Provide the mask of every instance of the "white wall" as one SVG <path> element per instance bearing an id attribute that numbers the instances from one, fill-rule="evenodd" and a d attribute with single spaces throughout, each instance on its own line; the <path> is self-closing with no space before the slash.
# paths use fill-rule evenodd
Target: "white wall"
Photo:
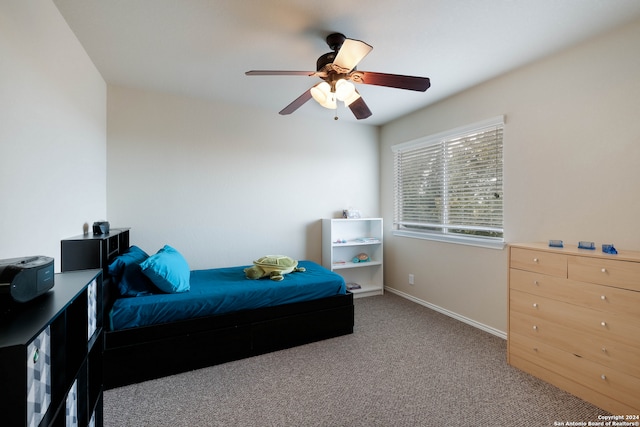
<path id="1" fill-rule="evenodd" d="M 109 85 L 108 94 L 108 219 L 112 226 L 132 227 L 130 240 L 152 254 L 164 244 L 171 244 L 184 254 L 192 269 L 250 264 L 257 257 L 274 253 L 321 262 L 321 219 L 338 215 L 343 208 L 358 207 L 367 216 L 379 216 L 379 150 L 377 128 L 332 120 L 308 121 L 296 116 L 279 116 L 276 111 L 251 110 L 230 105 Z"/>
<path id="2" fill-rule="evenodd" d="M 32 255 L 54 256 L 56 272 L 60 269 L 60 239 L 83 233 L 83 225 L 102 218 L 106 215 L 106 84 L 51 0 L 0 1 L 0 259 Z"/>
<path id="3" fill-rule="evenodd" d="M 391 145 L 505 114 L 506 118 L 504 141 L 505 170 L 504 174 L 505 236 L 508 242 L 546 241 L 557 238 L 576 245 L 580 239 L 598 243 L 614 243 L 618 249 L 640 250 L 640 228 L 637 224 L 640 213 L 640 60 L 640 21 L 631 25 L 549 58 L 500 77 L 383 127 L 381 133 L 381 200 L 387 227 L 385 246 L 385 284 L 418 299 L 450 311 L 499 331 L 506 331 L 507 313 L 507 252 L 391 236 L 390 231 L 393 217 L 392 160 Z M 415 285 L 409 287 L 407 277 L 410 272 L 415 275 Z"/>

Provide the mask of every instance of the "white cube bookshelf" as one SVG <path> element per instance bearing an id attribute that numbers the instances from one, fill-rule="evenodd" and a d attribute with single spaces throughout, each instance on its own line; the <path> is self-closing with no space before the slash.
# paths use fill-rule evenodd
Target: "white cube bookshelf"
<path id="1" fill-rule="evenodd" d="M 322 219 L 322 262 L 323 266 L 343 276 L 347 284 L 357 284 L 361 288 L 349 290 L 357 297 L 379 295 L 383 294 L 384 287 L 383 280 L 383 218 L 341 219 Z M 361 253 L 367 254 L 370 260 L 363 262 L 354 262 L 354 258 Z"/>

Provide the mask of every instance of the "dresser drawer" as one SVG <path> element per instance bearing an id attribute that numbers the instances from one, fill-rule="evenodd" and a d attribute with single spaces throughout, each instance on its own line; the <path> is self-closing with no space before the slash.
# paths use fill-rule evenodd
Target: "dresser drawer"
<path id="1" fill-rule="evenodd" d="M 510 269 L 510 288 L 517 290 L 598 310 L 623 313 L 636 318 L 640 323 L 640 292 L 627 290 L 614 287 L 575 281 L 523 270 Z"/>
<path id="2" fill-rule="evenodd" d="M 640 408 L 640 379 L 596 363 L 584 358 L 548 345 L 539 341 L 533 340 L 518 334 L 512 334 L 510 346 L 510 350 L 515 357 L 520 357 L 598 392 L 621 402 L 634 408 Z"/>
<path id="3" fill-rule="evenodd" d="M 584 332 L 561 324 L 525 314 L 512 310 L 509 321 L 509 339 L 513 333 L 521 335 L 533 340 L 537 340 L 549 345 L 581 357 L 583 357 L 610 368 L 640 378 L 640 347 L 631 343 L 627 343 L 616 340 L 612 340 Z"/>
<path id="4" fill-rule="evenodd" d="M 510 268 L 509 273 L 509 288 L 525 292 L 552 298 L 562 294 L 562 288 L 567 279 L 562 277 L 552 276 L 532 271 L 522 270 Z"/>
<path id="5" fill-rule="evenodd" d="M 510 267 L 517 269 L 531 271 L 554 276 L 563 277 L 567 278 L 567 256 L 563 254 L 513 247 L 510 250 Z"/>
<path id="6" fill-rule="evenodd" d="M 510 290 L 510 311 L 515 311 L 569 327 L 582 332 L 604 338 L 618 341 L 622 343 L 632 343 L 636 346 L 640 346 L 640 324 L 635 317 L 622 313 L 595 310 L 564 302 L 516 290 Z"/>
<path id="7" fill-rule="evenodd" d="M 568 277 L 571 279 L 584 282 L 594 283 L 612 286 L 636 291 L 640 291 L 640 262 L 623 261 L 610 259 L 572 256 L 568 256 Z"/>

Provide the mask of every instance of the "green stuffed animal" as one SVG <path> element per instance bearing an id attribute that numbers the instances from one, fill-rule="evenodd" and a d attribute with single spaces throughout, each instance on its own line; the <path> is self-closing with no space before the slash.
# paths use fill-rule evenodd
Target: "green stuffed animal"
<path id="1" fill-rule="evenodd" d="M 303 267 L 298 267 L 298 261 L 283 255 L 268 255 L 258 259 L 258 260 L 253 261 L 254 265 L 244 269 L 245 274 L 247 279 L 259 279 L 265 277 L 270 277 L 271 280 L 277 281 L 281 281 L 284 279 L 284 275 L 293 272 L 303 272 L 307 270 Z"/>

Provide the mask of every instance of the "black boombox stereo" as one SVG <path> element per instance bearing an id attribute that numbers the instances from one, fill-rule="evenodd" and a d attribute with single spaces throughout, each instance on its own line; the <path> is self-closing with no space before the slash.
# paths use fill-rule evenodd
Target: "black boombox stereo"
<path id="1" fill-rule="evenodd" d="M 13 300 L 21 303 L 29 301 L 49 291 L 54 285 L 54 259 L 46 256 L 33 256 L 0 260 L 0 298 L 6 299 L 8 297 Z"/>

